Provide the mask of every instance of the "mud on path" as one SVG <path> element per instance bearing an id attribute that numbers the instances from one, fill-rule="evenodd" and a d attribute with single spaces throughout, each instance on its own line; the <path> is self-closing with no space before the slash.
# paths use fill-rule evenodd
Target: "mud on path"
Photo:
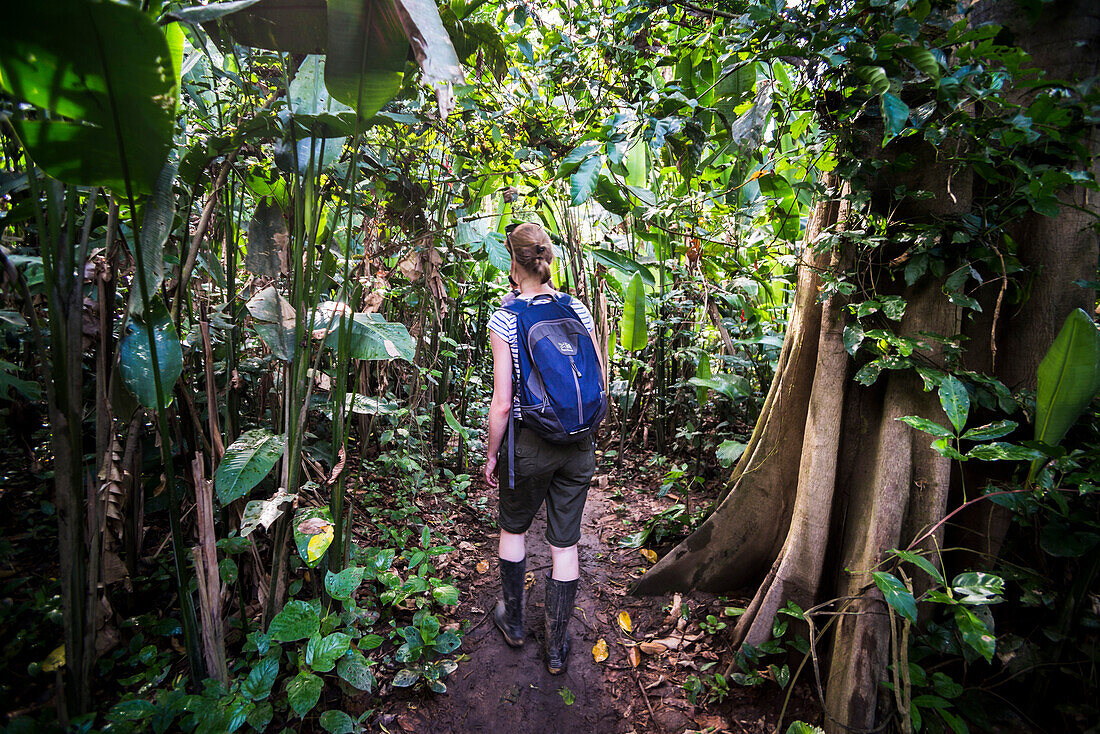
<path id="1" fill-rule="evenodd" d="M 496 530 L 489 513 L 467 528 L 468 536 L 455 542 L 463 556 L 452 570 L 464 592 L 456 615 L 465 628 L 459 668 L 446 679 L 448 694 L 388 698 L 375 722 L 389 732 L 544 734 L 591 732 L 603 734 L 710 732 L 762 733 L 774 731 L 786 692 L 771 682 L 750 689 L 732 686 L 728 698 L 690 701 L 683 684 L 689 676 L 720 672 L 732 652 L 723 634 L 705 635 L 698 622 L 711 613 L 725 620 L 731 629 L 735 620 L 721 616 L 728 605 L 743 606 L 748 600 L 720 599 L 704 594 L 631 597 L 628 587 L 651 563 L 638 549 L 621 548 L 618 541 L 673 502 L 655 498 L 655 490 L 612 470 L 595 476 L 583 517 L 580 546 L 581 578 L 569 630 L 572 643 L 567 673 L 552 677 L 543 662 L 545 577 L 551 566 L 549 546 L 545 539 L 545 509 L 541 510 L 527 535 L 526 645 L 516 650 L 507 646 L 489 616 L 500 594 L 496 554 Z M 817 712 L 808 687 L 799 685 L 783 721 L 816 719 Z M 635 643 L 678 637 L 678 647 L 652 656 L 641 652 Z M 592 649 L 601 638 L 607 642 L 609 658 L 595 662 Z M 486 507 L 495 508 L 495 492 L 482 487 L 477 494 L 487 499 Z M 674 605 L 689 612 L 678 626 L 669 612 Z M 621 611 L 629 614 L 632 630 L 625 633 L 618 620 Z"/>

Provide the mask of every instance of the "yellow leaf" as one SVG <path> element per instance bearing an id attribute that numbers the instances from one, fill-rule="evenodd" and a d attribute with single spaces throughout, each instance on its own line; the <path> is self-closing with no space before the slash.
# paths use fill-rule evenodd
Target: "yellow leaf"
<path id="1" fill-rule="evenodd" d="M 620 627 L 623 631 L 628 633 L 632 632 L 632 622 L 629 613 L 625 611 L 623 611 L 618 614 L 617 620 Z"/>
<path id="2" fill-rule="evenodd" d="M 642 548 L 638 551 L 651 563 L 656 563 L 658 559 L 657 554 L 652 549 Z"/>
<path id="3" fill-rule="evenodd" d="M 598 663 L 605 661 L 609 656 L 609 651 L 607 642 L 602 638 L 600 638 L 592 649 L 594 661 Z"/>
<path id="4" fill-rule="evenodd" d="M 332 542 L 334 537 L 334 529 L 332 524 L 329 524 L 317 534 L 310 537 L 307 548 L 307 563 L 313 563 L 318 562 Z"/>
<path id="5" fill-rule="evenodd" d="M 627 648 L 627 657 L 632 667 L 638 667 L 641 661 L 640 653 L 636 647 L 630 646 L 632 647 Z"/>
<path id="6" fill-rule="evenodd" d="M 52 651 L 41 664 L 41 670 L 44 672 L 52 672 L 65 665 L 66 661 L 65 648 L 63 644 Z"/>

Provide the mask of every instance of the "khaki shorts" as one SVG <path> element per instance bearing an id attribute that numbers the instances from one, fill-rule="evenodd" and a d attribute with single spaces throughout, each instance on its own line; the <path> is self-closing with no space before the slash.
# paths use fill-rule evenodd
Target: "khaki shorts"
<path id="1" fill-rule="evenodd" d="M 560 445 L 548 442 L 532 430 L 522 430 L 518 423 L 515 444 L 515 488 L 508 487 L 508 443 L 506 435 L 498 455 L 499 507 L 498 523 L 501 529 L 509 533 L 520 534 L 527 531 L 544 500 L 547 506 L 546 540 L 554 547 L 567 548 L 579 542 L 582 515 L 595 465 L 592 438 L 586 438 L 574 444 Z"/>

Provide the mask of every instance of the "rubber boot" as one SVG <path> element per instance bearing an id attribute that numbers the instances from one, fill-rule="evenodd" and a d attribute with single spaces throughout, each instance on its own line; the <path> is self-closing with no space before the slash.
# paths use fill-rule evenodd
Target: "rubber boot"
<path id="1" fill-rule="evenodd" d="M 503 599 L 497 602 L 493 615 L 494 622 L 502 633 L 507 644 L 512 647 L 521 647 L 524 643 L 524 624 L 523 620 L 526 558 L 517 562 L 499 559 Z"/>
<path id="2" fill-rule="evenodd" d="M 567 657 L 569 648 L 568 625 L 573 612 L 575 595 L 578 580 L 560 581 L 547 576 L 545 612 L 546 642 L 546 663 L 548 672 L 553 675 L 564 673 L 567 667 Z"/>

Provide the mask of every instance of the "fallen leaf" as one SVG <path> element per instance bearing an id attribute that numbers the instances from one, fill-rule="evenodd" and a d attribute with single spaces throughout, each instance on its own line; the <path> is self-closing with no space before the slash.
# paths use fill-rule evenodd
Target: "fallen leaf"
<path id="1" fill-rule="evenodd" d="M 638 645 L 641 651 L 648 655 L 658 655 L 667 651 L 669 648 L 658 642 L 643 642 Z"/>
<path id="2" fill-rule="evenodd" d="M 627 649 L 627 657 L 632 667 L 638 667 L 642 659 L 637 647 L 632 646 Z"/>
<path id="3" fill-rule="evenodd" d="M 316 535 L 325 532 L 326 528 L 331 528 L 333 524 L 322 518 L 317 517 L 305 520 L 298 525 L 298 531 L 305 535 Z"/>
<path id="4" fill-rule="evenodd" d="M 620 627 L 625 633 L 632 633 L 632 622 L 629 613 L 624 610 L 619 613 L 617 620 Z"/>
<path id="5" fill-rule="evenodd" d="M 658 559 L 656 552 L 650 549 L 644 548 L 640 548 L 639 551 L 650 563 L 656 563 Z"/>
<path id="6" fill-rule="evenodd" d="M 600 638 L 593 647 L 592 651 L 594 660 L 598 663 L 607 660 L 609 656 L 609 651 L 607 642 L 602 638 Z"/>
<path id="7" fill-rule="evenodd" d="M 559 688 L 558 692 L 561 696 L 566 706 L 571 706 L 575 701 L 575 695 L 569 688 L 562 686 L 564 687 Z"/>
<path id="8" fill-rule="evenodd" d="M 677 620 L 681 618 L 682 604 L 682 597 L 680 593 L 676 593 L 673 598 L 673 601 L 670 610 L 669 615 L 673 620 Z"/>
<path id="9" fill-rule="evenodd" d="M 476 564 L 476 570 L 479 574 L 483 574 L 487 573 L 489 569 L 489 565 L 488 561 L 482 560 Z"/>

